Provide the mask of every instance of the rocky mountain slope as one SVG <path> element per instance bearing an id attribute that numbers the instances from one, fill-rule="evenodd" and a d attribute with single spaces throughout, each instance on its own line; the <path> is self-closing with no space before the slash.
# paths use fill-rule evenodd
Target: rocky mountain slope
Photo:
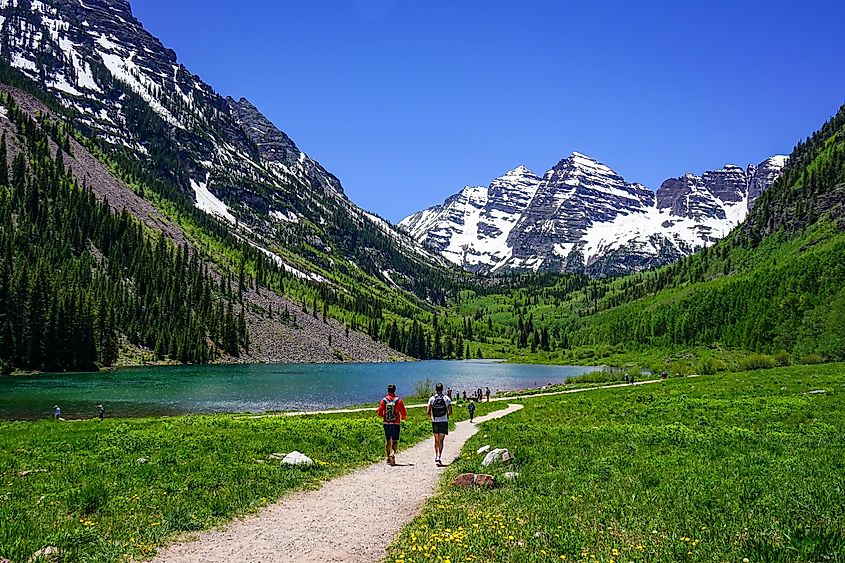
<path id="1" fill-rule="evenodd" d="M 71 149 L 64 157 L 76 179 L 117 210 L 127 209 L 153 232 L 162 232 L 173 242 L 201 255 L 226 291 L 240 276 L 253 345 L 240 359 L 267 361 L 385 360 L 403 355 L 374 340 L 386 340 L 385 312 L 394 319 L 395 345 L 409 350 L 410 325 L 418 318 L 424 320 L 431 303 L 442 302 L 450 274 L 445 261 L 382 219 L 357 207 L 347 198 L 338 179 L 310 157 L 247 100 L 223 97 L 178 62 L 176 54 L 144 29 L 125 0 L 0 0 L 0 75 L 11 98 L 46 129 L 68 131 Z"/>
<path id="2" fill-rule="evenodd" d="M 388 223 L 354 205 L 345 195 L 339 180 L 301 150 L 246 99 L 224 98 L 178 62 L 175 53 L 146 31 L 132 13 L 127 0 L 0 0 L 0 58 L 58 97 L 62 105 L 75 113 L 75 124 L 105 144 L 107 150 L 122 153 L 174 189 L 174 197 L 187 197 L 200 209 L 219 218 L 244 239 L 262 247 L 273 259 L 300 275 L 315 278 L 321 269 L 332 269 L 334 259 L 347 259 L 369 274 L 391 284 L 414 286 L 420 269 L 405 264 L 421 262 L 437 269 L 443 263 Z"/>
<path id="3" fill-rule="evenodd" d="M 745 169 L 732 165 L 698 176 L 690 174 L 664 181 L 656 193 L 640 184 L 628 182 L 607 166 L 585 155 L 575 152 L 560 161 L 541 178 L 521 166 L 496 179 L 487 187 L 467 187 L 441 204 L 411 215 L 400 222 L 401 228 L 452 262 L 472 271 L 532 270 L 583 272 L 592 275 L 616 275 L 662 265 L 713 243 L 742 221 L 757 198 L 778 176 L 787 159 L 780 155 Z"/>

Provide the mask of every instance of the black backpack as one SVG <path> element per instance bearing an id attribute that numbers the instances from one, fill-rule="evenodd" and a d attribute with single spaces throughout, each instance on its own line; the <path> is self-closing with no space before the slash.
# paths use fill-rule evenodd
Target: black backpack
<path id="1" fill-rule="evenodd" d="M 396 406 L 398 402 L 398 397 L 394 397 L 394 399 L 390 400 L 387 398 L 384 399 L 385 405 L 385 414 L 384 418 L 385 422 L 392 422 L 396 420 L 397 416 L 396 410 Z"/>
<path id="2" fill-rule="evenodd" d="M 442 394 L 434 395 L 434 400 L 432 403 L 432 415 L 435 417 L 440 417 L 447 416 L 448 411 L 446 401 Z"/>

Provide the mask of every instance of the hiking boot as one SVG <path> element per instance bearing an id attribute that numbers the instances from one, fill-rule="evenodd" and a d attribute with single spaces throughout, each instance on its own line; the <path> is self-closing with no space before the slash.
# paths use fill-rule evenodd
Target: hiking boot
<path id="1" fill-rule="evenodd" d="M 394 466 L 395 464 L 395 459 L 394 455 L 389 455 L 391 456 L 388 456 L 387 462 L 389 465 Z"/>

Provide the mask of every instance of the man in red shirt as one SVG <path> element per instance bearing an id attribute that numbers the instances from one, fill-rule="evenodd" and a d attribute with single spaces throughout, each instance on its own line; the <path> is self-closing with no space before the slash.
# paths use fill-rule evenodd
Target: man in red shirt
<path id="1" fill-rule="evenodd" d="M 400 430 L 400 425 L 401 421 L 406 419 L 406 410 L 401 398 L 396 395 L 396 385 L 390 384 L 387 388 L 387 396 L 382 399 L 378 408 L 378 414 L 383 420 L 386 442 L 387 463 L 392 466 L 395 465 L 395 456 L 397 452 Z"/>

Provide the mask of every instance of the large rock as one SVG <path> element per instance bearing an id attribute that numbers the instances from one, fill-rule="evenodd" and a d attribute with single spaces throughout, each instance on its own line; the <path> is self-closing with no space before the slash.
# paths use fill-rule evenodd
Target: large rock
<path id="1" fill-rule="evenodd" d="M 27 563 L 34 563 L 38 562 L 43 563 L 60 559 L 62 555 L 62 553 L 60 549 L 54 546 L 48 546 L 38 550 L 32 554 Z"/>
<path id="2" fill-rule="evenodd" d="M 312 459 L 298 451 L 293 451 L 286 455 L 281 461 L 281 465 L 304 465 L 309 466 L 314 464 L 314 461 Z"/>
<path id="3" fill-rule="evenodd" d="M 477 486 L 485 488 L 491 488 L 495 486 L 495 477 L 487 474 L 464 473 L 457 476 L 452 482 L 452 486 L 468 487 Z"/>
<path id="4" fill-rule="evenodd" d="M 485 457 L 481 464 L 482 466 L 486 467 L 492 464 L 500 461 L 505 462 L 514 458 L 510 453 L 508 449 L 504 448 L 497 448 L 488 452 Z"/>
<path id="5" fill-rule="evenodd" d="M 489 451 L 491 447 L 490 445 L 484 445 L 477 450 L 477 454 L 480 454 L 485 453 Z"/>

